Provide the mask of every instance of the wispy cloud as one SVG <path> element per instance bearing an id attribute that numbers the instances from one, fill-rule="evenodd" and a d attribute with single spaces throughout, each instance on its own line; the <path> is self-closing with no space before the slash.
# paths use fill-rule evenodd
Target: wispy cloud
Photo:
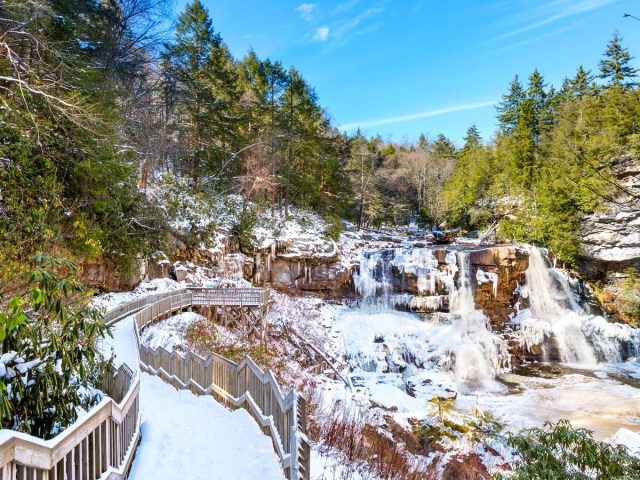
<path id="1" fill-rule="evenodd" d="M 313 28 L 307 31 L 302 41 L 307 44 L 316 43 L 325 43 L 324 51 L 330 51 L 345 46 L 352 39 L 357 36 L 373 32 L 380 28 L 382 23 L 379 17 L 384 11 L 383 5 L 387 4 L 385 0 L 378 0 L 374 5 L 364 9 L 358 7 L 360 0 L 348 0 L 335 6 L 333 11 L 323 11 L 321 16 L 317 4 L 311 3 L 300 4 L 296 9 L 300 16 L 313 24 Z"/>
<path id="2" fill-rule="evenodd" d="M 563 1 L 554 3 L 554 13 L 542 19 L 510 31 L 495 37 L 491 41 L 495 42 L 511 38 L 545 26 L 563 19 L 590 12 L 601 8 L 616 2 L 619 0 L 581 0 L 577 2 L 573 1 L 569 2 Z"/>
<path id="3" fill-rule="evenodd" d="M 560 35 L 566 32 L 574 29 L 583 22 L 577 22 L 564 28 L 557 30 L 541 35 L 535 37 L 531 37 L 516 43 L 512 43 L 504 47 L 493 50 L 493 53 L 502 52 L 518 48 L 535 43 L 550 38 Z"/>
<path id="4" fill-rule="evenodd" d="M 330 31 L 329 27 L 325 26 L 316 29 L 314 34 L 311 40 L 313 42 L 323 42 L 327 41 Z"/>
<path id="5" fill-rule="evenodd" d="M 459 111 L 471 110 L 485 107 L 497 104 L 497 100 L 492 100 L 492 101 L 452 106 L 430 111 L 382 119 L 376 119 L 366 120 L 344 124 L 339 127 L 342 130 L 350 131 L 359 128 L 366 128 L 405 122 L 426 118 L 438 116 Z"/>
<path id="6" fill-rule="evenodd" d="M 371 32 L 376 30 L 380 27 L 380 23 L 371 24 L 371 23 L 366 24 L 366 21 L 381 14 L 385 10 L 380 7 L 367 9 L 350 19 L 341 21 L 336 24 L 333 30 L 331 46 L 334 48 L 344 46 L 349 40 L 358 35 Z"/>
<path id="7" fill-rule="evenodd" d="M 335 13 L 339 13 L 338 14 L 346 12 L 351 10 L 356 6 L 357 6 L 360 1 L 361 0 L 349 0 L 339 4 L 335 7 Z"/>
<path id="8" fill-rule="evenodd" d="M 302 19 L 309 22 L 313 21 L 317 12 L 318 8 L 316 4 L 310 3 L 304 3 L 299 5 L 296 9 Z"/>

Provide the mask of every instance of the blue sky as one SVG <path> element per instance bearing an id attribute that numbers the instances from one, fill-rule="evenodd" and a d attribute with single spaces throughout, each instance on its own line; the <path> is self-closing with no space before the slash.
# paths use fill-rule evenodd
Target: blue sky
<path id="1" fill-rule="evenodd" d="M 459 144 L 469 124 L 475 123 L 486 139 L 495 131 L 495 105 L 516 73 L 525 79 L 537 67 L 548 82 L 559 86 L 564 76 L 571 76 L 580 64 L 595 71 L 613 31 L 618 28 L 633 55 L 640 55 L 640 22 L 622 16 L 626 12 L 640 17 L 640 0 L 500 0 L 480 1 L 432 0 L 342 0 L 332 1 L 314 0 L 292 1 L 256 0 L 203 0 L 213 20 L 215 30 L 220 32 L 235 57 L 242 58 L 251 46 L 260 57 L 282 61 L 285 66 L 294 65 L 315 89 L 335 124 L 348 132 L 361 125 L 363 131 L 397 141 L 414 140 L 423 132 L 432 138 L 441 132 Z M 178 0 L 178 10 L 184 7 L 186 0 Z"/>

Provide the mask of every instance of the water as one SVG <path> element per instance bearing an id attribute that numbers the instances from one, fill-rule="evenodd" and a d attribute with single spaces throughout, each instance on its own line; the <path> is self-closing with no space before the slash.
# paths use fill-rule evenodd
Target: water
<path id="1" fill-rule="evenodd" d="M 597 438 L 606 440 L 620 427 L 640 431 L 640 335 L 637 329 L 609 322 L 604 317 L 593 314 L 587 304 L 576 292 L 577 281 L 565 272 L 553 267 L 543 251 L 531 247 L 529 268 L 525 274 L 526 284 L 520 287 L 524 306 L 511 321 L 511 342 L 517 341 L 526 348 L 542 347 L 544 361 L 561 361 L 561 373 L 551 377 L 541 376 L 533 370 L 524 375 L 521 367 L 514 373 L 507 341 L 491 330 L 491 324 L 482 312 L 475 308 L 473 292 L 474 281 L 483 281 L 470 265 L 469 250 L 448 246 L 445 258 L 438 261 L 432 249 L 390 249 L 363 254 L 359 273 L 353 280 L 362 299 L 360 308 L 346 312 L 339 321 L 351 367 L 378 404 L 395 402 L 401 412 L 409 412 L 435 396 L 457 395 L 457 408 L 469 411 L 479 399 L 482 408 L 495 414 L 502 422 L 515 428 L 539 426 L 546 420 L 570 419 L 575 425 L 595 430 Z M 426 313 L 421 316 L 396 311 L 421 305 Z"/>
<path id="2" fill-rule="evenodd" d="M 554 360 L 549 356 L 549 344 L 556 346 L 561 362 L 576 364 L 583 366 L 594 366 L 601 362 L 610 363 L 619 363 L 629 357 L 638 355 L 640 336 L 637 330 L 625 325 L 610 323 L 605 318 L 589 313 L 589 308 L 580 302 L 571 278 L 563 271 L 550 267 L 543 251 L 534 247 L 530 247 L 529 267 L 525 274 L 526 284 L 523 290 L 523 297 L 528 299 L 529 307 L 513 319 L 511 323 L 519 327 L 518 335 L 523 345 L 529 348 L 534 345 L 543 345 L 544 361 Z"/>
<path id="3" fill-rule="evenodd" d="M 458 288 L 452 289 L 451 294 L 452 313 L 456 316 L 455 324 L 459 339 L 452 347 L 452 352 L 455 359 L 453 370 L 455 381 L 466 389 L 477 390 L 475 389 L 487 390 L 496 388 L 495 376 L 509 364 L 509 356 L 507 344 L 499 337 L 491 331 L 489 320 L 480 310 L 476 309 L 473 295 L 471 265 L 469 256 L 467 252 L 459 252 L 457 256 L 460 269 Z"/>
<path id="4" fill-rule="evenodd" d="M 468 391 L 501 389 L 500 385 L 495 381 L 496 375 L 511 365 L 507 343 L 491 331 L 489 320 L 474 304 L 472 282 L 474 278 L 468 252 L 454 250 L 447 252 L 442 269 L 432 250 L 422 249 L 392 249 L 362 253 L 360 271 L 354 278 L 356 290 L 362 298 L 361 309 L 371 314 L 383 312 L 393 312 L 395 308 L 419 307 L 427 311 L 442 311 L 445 303 L 449 306 L 447 315 L 441 316 L 436 320 L 446 325 L 428 323 L 437 327 L 442 327 L 436 339 L 424 340 L 443 357 L 438 363 L 448 366 L 461 389 Z M 413 289 L 418 296 L 394 293 L 399 289 L 407 288 L 407 276 L 414 281 Z M 413 352 L 407 356 L 416 356 Z"/>

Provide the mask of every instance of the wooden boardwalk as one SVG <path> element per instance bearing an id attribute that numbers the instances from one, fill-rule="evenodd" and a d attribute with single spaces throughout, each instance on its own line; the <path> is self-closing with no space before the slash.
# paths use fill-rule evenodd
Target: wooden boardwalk
<path id="1" fill-rule="evenodd" d="M 152 351 L 139 343 L 139 334 L 143 328 L 169 315 L 194 307 L 213 308 L 257 309 L 262 322 L 270 297 L 269 290 L 253 289 L 185 289 L 148 296 L 114 308 L 105 315 L 105 323 L 112 324 L 135 313 L 134 339 L 140 354 L 142 370 L 155 374 L 176 387 L 188 389 L 197 394 L 209 394 L 227 406 L 246 409 L 256 421 L 264 433 L 269 435 L 287 478 L 309 480 L 310 449 L 305 436 L 306 419 L 304 399 L 293 390 L 284 396 L 272 372 L 264 372 L 248 357 L 237 364 L 219 356 L 202 359 L 190 353 L 186 358 L 174 352 Z M 123 364 L 118 370 L 113 370 L 105 379 L 103 391 L 109 395 L 88 413 L 55 438 L 45 441 L 19 432 L 0 430 L 0 480 L 119 480 L 126 478 L 140 435 L 139 399 L 140 375 Z"/>
<path id="2" fill-rule="evenodd" d="M 205 359 L 191 352 L 184 356 L 177 352 L 170 352 L 162 348 L 155 350 L 139 343 L 141 370 L 158 376 L 178 389 L 187 389 L 197 395 L 211 395 L 219 402 L 233 409 L 240 408 L 247 410 L 256 421 L 264 433 L 270 436 L 287 478 L 293 480 L 308 480 L 310 476 L 310 447 L 305 435 L 306 429 L 306 401 L 293 390 L 285 395 L 272 372 L 263 372 L 249 356 L 237 363 L 215 354 Z M 200 307 L 265 308 L 269 299 L 269 291 L 257 289 L 245 290 L 224 289 L 218 290 L 196 289 L 176 293 L 142 309 L 134 316 L 138 338 L 144 328 L 172 315 L 196 306 Z"/>

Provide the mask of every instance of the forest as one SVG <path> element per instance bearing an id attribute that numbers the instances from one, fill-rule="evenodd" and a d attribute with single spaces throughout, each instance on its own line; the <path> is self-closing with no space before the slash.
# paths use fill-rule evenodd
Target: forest
<path id="1" fill-rule="evenodd" d="M 209 197 L 241 195 L 246 212 L 236 230 L 240 236 L 249 225 L 251 209 L 267 209 L 287 216 L 291 205 L 316 211 L 334 226 L 329 233 L 336 236 L 344 219 L 363 227 L 406 224 L 412 218 L 428 228 L 480 230 L 496 224 L 499 239 L 528 242 L 547 247 L 568 264 L 575 263 L 580 253 L 576 237 L 580 217 L 615 199 L 624 189 L 612 175 L 618 158 L 639 153 L 639 100 L 631 54 L 615 31 L 595 71 L 581 66 L 557 88 L 547 84 L 537 68 L 523 82 L 516 74 L 496 108 L 497 131 L 485 140 L 472 124 L 461 146 L 442 135 L 422 135 L 414 142 L 400 144 L 377 137 L 341 133 L 300 71 L 250 51 L 242 58 L 234 58 L 215 27 L 215 20 L 199 0 L 192 1 L 178 17 L 173 36 L 166 21 L 171 4 L 167 0 L 57 1 L 2 2 L 0 80 L 2 90 L 0 230 L 7 233 L 0 240 L 0 261 L 5 265 L 2 294 L 11 293 L 11 280 L 35 252 L 56 251 L 75 258 L 107 259 L 126 272 L 134 257 L 161 249 L 168 228 L 165 215 L 145 194 L 148 186 L 174 178 L 192 192 Z"/>
<path id="2" fill-rule="evenodd" d="M 214 354 L 236 359 L 250 353 L 265 371 L 280 367 L 278 375 L 290 389 L 307 388 L 310 440 L 355 470 L 384 478 L 423 478 L 436 472 L 440 458 L 423 471 L 408 460 L 447 453 L 450 440 L 480 448 L 480 439 L 495 439 L 503 427 L 488 409 L 495 391 L 524 398 L 511 380 L 503 381 L 506 390 L 490 390 L 503 373 L 531 377 L 515 368 L 545 365 L 539 391 L 563 390 L 583 374 L 593 391 L 576 390 L 570 402 L 604 398 L 606 412 L 626 399 L 636 409 L 638 370 L 606 370 L 603 365 L 639 368 L 640 283 L 636 258 L 616 258 L 593 267 L 599 277 L 581 278 L 585 218 L 615 206 L 638 206 L 638 188 L 619 180 L 637 177 L 640 154 L 640 96 L 632 54 L 617 30 L 603 46 L 598 65 L 571 67 L 561 85 L 551 85 L 537 68 L 504 81 L 504 93 L 495 106 L 495 132 L 485 137 L 471 124 L 460 144 L 436 131 L 402 142 L 361 131 L 343 132 L 302 70 L 248 50 L 241 59 L 231 53 L 203 0 L 191 0 L 174 16 L 174 0 L 0 0 L 0 427 L 51 440 L 104 399 L 101 386 L 117 369 L 107 339 L 127 343 L 139 356 L 141 335 L 116 335 L 134 312 L 151 312 L 147 326 L 184 315 L 185 351 L 202 345 L 202 358 Z M 625 448 L 594 440 L 590 432 L 558 418 L 542 427 L 500 437 L 510 456 L 489 447 L 486 455 L 502 458 L 511 478 L 535 478 L 542 471 L 552 478 L 636 478 L 638 461 Z M 200 321 L 183 297 L 199 290 L 260 288 L 255 324 L 261 326 L 259 343 L 242 312 L 225 332 L 213 326 L 220 304 L 200 304 Z M 93 291 L 80 276 L 88 263 L 139 283 Z M 347 395 L 365 394 L 363 418 L 348 403 L 310 395 L 323 381 Z M 562 356 L 562 348 L 578 337 L 590 352 L 593 339 L 610 356 Z M 459 450 L 450 467 L 488 472 L 480 459 Z M 457 366 L 468 367 L 483 382 L 456 390 Z M 264 243 L 253 240 L 267 218 L 275 225 Z M 385 423 L 392 415 L 415 411 L 430 415 Z M 131 310 L 106 325 L 104 311 L 115 312 L 124 305 Z M 461 240 L 453 246 L 435 245 L 443 232 Z M 294 400 L 289 407 L 296 422 L 308 421 Z M 478 298 L 502 317 L 496 321 L 476 305 Z M 455 411 L 458 394 L 469 403 L 469 414 Z M 529 415 L 515 404 L 502 419 Z M 284 218 L 300 229 L 280 236 Z M 605 398 L 611 384 L 627 392 Z M 632 414 L 619 412 L 626 425 L 635 425 Z M 636 229 L 636 211 L 623 218 Z M 596 238 L 605 248 L 615 251 L 618 245 Z M 491 247 L 477 240 L 491 234 Z M 172 308 L 158 314 L 161 300 Z M 386 405 L 387 395 L 401 403 Z"/>

